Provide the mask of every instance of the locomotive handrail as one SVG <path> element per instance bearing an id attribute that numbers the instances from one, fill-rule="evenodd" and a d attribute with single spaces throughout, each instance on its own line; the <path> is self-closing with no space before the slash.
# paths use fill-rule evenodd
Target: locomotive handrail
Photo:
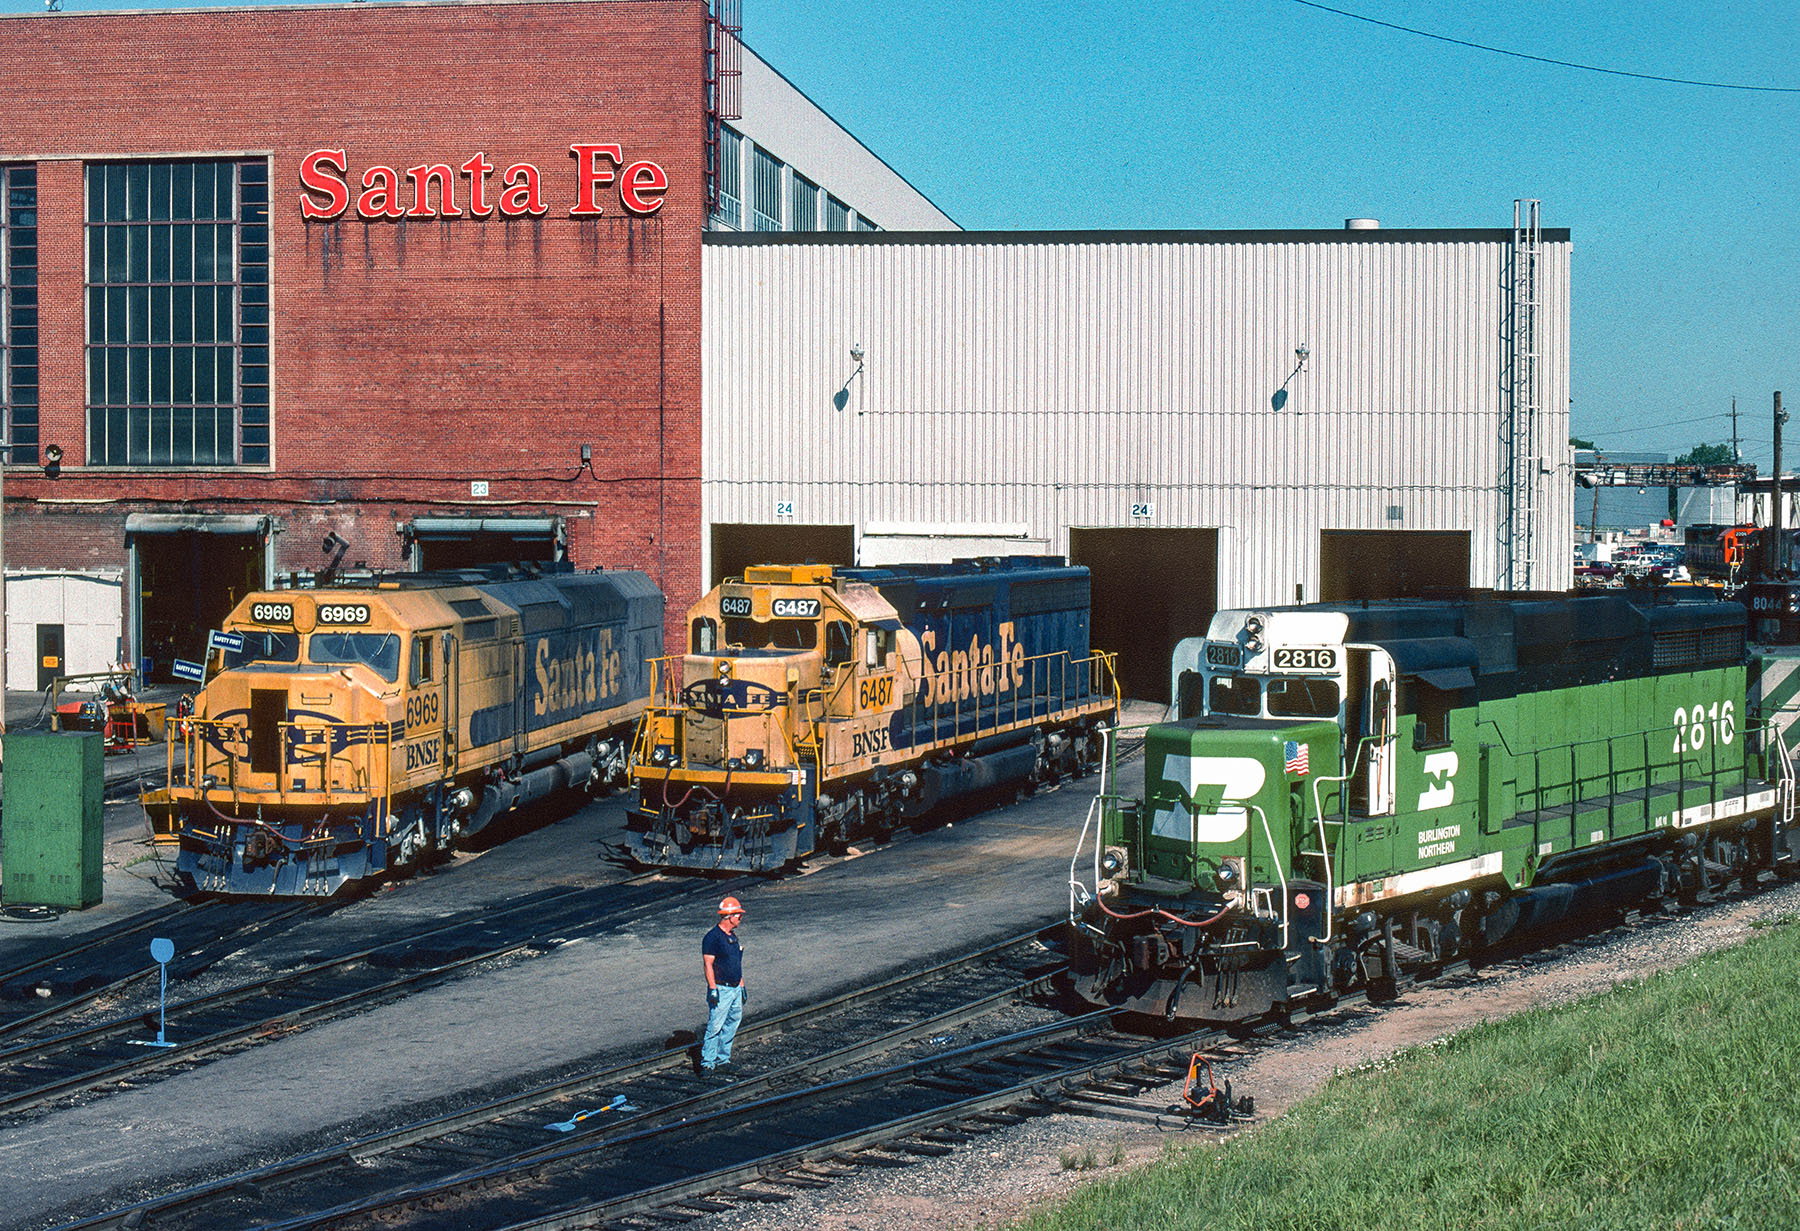
<path id="1" fill-rule="evenodd" d="M 1276 850 L 1267 816 L 1259 805 L 1248 803 L 1248 807 L 1256 813 L 1262 825 L 1271 854 L 1271 863 L 1274 867 L 1280 885 L 1282 898 L 1282 921 L 1281 948 L 1287 950 L 1289 938 L 1289 895 L 1280 853 Z M 1251 860 L 1247 861 L 1245 869 L 1245 889 L 1253 894 L 1253 848 Z M 1254 911 L 1254 896 L 1250 903 Z"/>
<path id="2" fill-rule="evenodd" d="M 369 796 L 378 806 L 378 815 L 385 819 L 391 812 L 391 759 L 394 743 L 391 726 L 382 722 L 360 724 L 283 721 L 275 724 L 280 753 L 273 773 L 275 793 L 286 795 L 291 788 L 289 757 L 297 757 L 320 768 L 317 794 Z M 206 782 L 221 765 L 225 770 L 223 786 L 236 799 L 244 789 L 238 778 L 243 759 L 225 750 L 212 751 L 209 736 L 248 741 L 250 729 L 242 723 L 215 719 L 188 718 L 180 741 L 184 760 L 181 777 L 177 778 L 172 740 L 167 750 L 169 788 L 179 785 L 204 793 L 213 787 Z M 368 778 L 354 751 L 370 749 L 382 766 L 379 787 Z M 339 764 L 348 771 L 348 780 L 359 785 L 344 787 L 334 786 L 329 768 Z M 331 735 L 340 733 L 347 738 L 342 748 L 333 751 Z"/>
<path id="3" fill-rule="evenodd" d="M 1360 738 L 1348 770 L 1340 776 L 1322 776 L 1314 778 L 1312 785 L 1313 800 L 1320 842 L 1320 855 L 1325 868 L 1326 900 L 1327 904 L 1335 902 L 1335 859 L 1325 829 L 1325 820 L 1320 788 L 1324 782 L 1344 783 L 1354 778 L 1367 746 L 1373 741 L 1385 742 L 1397 738 L 1395 733 L 1384 735 L 1366 735 Z M 1340 824 L 1348 824 L 1348 801 L 1346 792 L 1340 791 Z M 1325 910 L 1326 932 L 1320 941 L 1329 942 L 1332 936 L 1332 910 Z"/>

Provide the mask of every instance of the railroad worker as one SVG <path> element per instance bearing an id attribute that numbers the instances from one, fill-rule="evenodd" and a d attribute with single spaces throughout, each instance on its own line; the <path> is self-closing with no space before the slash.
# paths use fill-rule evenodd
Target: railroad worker
<path id="1" fill-rule="evenodd" d="M 729 1068 L 732 1043 L 740 1022 L 745 992 L 743 981 L 741 944 L 735 933 L 746 912 L 737 898 L 726 896 L 718 905 L 719 922 L 705 935 L 702 947 L 708 1014 L 700 1054 L 699 1069 L 702 1076 Z"/>

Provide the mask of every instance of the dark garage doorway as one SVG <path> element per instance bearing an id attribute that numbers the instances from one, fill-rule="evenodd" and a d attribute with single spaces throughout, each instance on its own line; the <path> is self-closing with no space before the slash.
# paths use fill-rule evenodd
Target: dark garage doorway
<path id="1" fill-rule="evenodd" d="M 406 524 L 402 534 L 411 568 L 422 571 L 470 568 L 488 564 L 559 561 L 565 557 L 566 529 L 560 517 L 496 517 L 478 518 L 416 517 Z"/>
<path id="2" fill-rule="evenodd" d="M 174 681 L 170 668 L 176 658 L 198 663 L 206 659 L 209 635 L 248 593 L 265 587 L 265 546 L 261 534 L 177 531 L 135 534 L 131 540 L 139 586 L 139 664 L 146 682 Z"/>
<path id="3" fill-rule="evenodd" d="M 1470 577 L 1470 537 L 1467 531 L 1427 531 L 1321 530 L 1320 535 L 1320 596 L 1323 602 L 1422 596 L 1427 590 L 1468 588 Z"/>
<path id="4" fill-rule="evenodd" d="M 855 548 L 854 529 L 848 525 L 754 524 L 714 524 L 711 533 L 711 576 L 709 588 L 730 577 L 741 577 L 747 567 L 765 564 L 788 564 L 817 563 L 847 567 L 853 565 Z"/>
<path id="5" fill-rule="evenodd" d="M 1121 687 L 1126 697 L 1168 703 L 1171 653 L 1181 639 L 1204 634 L 1217 605 L 1217 533 L 1216 529 L 1070 528 L 1070 562 L 1089 567 L 1092 583 L 1091 645 L 1116 653 Z"/>

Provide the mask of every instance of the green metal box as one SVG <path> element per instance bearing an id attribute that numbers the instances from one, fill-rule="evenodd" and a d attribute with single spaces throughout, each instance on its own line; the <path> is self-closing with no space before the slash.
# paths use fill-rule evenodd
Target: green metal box
<path id="1" fill-rule="evenodd" d="M 103 887 L 103 737 L 97 733 L 79 734 L 10 734 L 4 738 L 3 788 L 0 794 L 0 904 L 85 908 L 101 903 Z"/>

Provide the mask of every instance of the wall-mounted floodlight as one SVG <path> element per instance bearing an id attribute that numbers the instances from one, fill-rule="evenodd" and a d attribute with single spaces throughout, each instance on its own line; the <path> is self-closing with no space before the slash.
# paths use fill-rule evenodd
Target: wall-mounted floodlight
<path id="1" fill-rule="evenodd" d="M 64 453 L 61 447 L 51 443 L 45 448 L 44 453 L 43 473 L 48 478 L 55 479 L 60 477 L 61 463 Z"/>
<path id="2" fill-rule="evenodd" d="M 1288 385 L 1294 377 L 1304 370 L 1310 357 L 1309 346 L 1303 342 L 1295 349 L 1296 365 L 1271 398 L 1272 410 L 1281 411 L 1288 401 Z"/>
<path id="3" fill-rule="evenodd" d="M 851 383 L 864 372 L 865 349 L 859 341 L 851 344 L 849 352 L 850 357 L 856 366 L 843 385 L 833 396 L 833 403 L 836 410 L 841 411 L 846 407 L 849 395 L 848 391 Z"/>

